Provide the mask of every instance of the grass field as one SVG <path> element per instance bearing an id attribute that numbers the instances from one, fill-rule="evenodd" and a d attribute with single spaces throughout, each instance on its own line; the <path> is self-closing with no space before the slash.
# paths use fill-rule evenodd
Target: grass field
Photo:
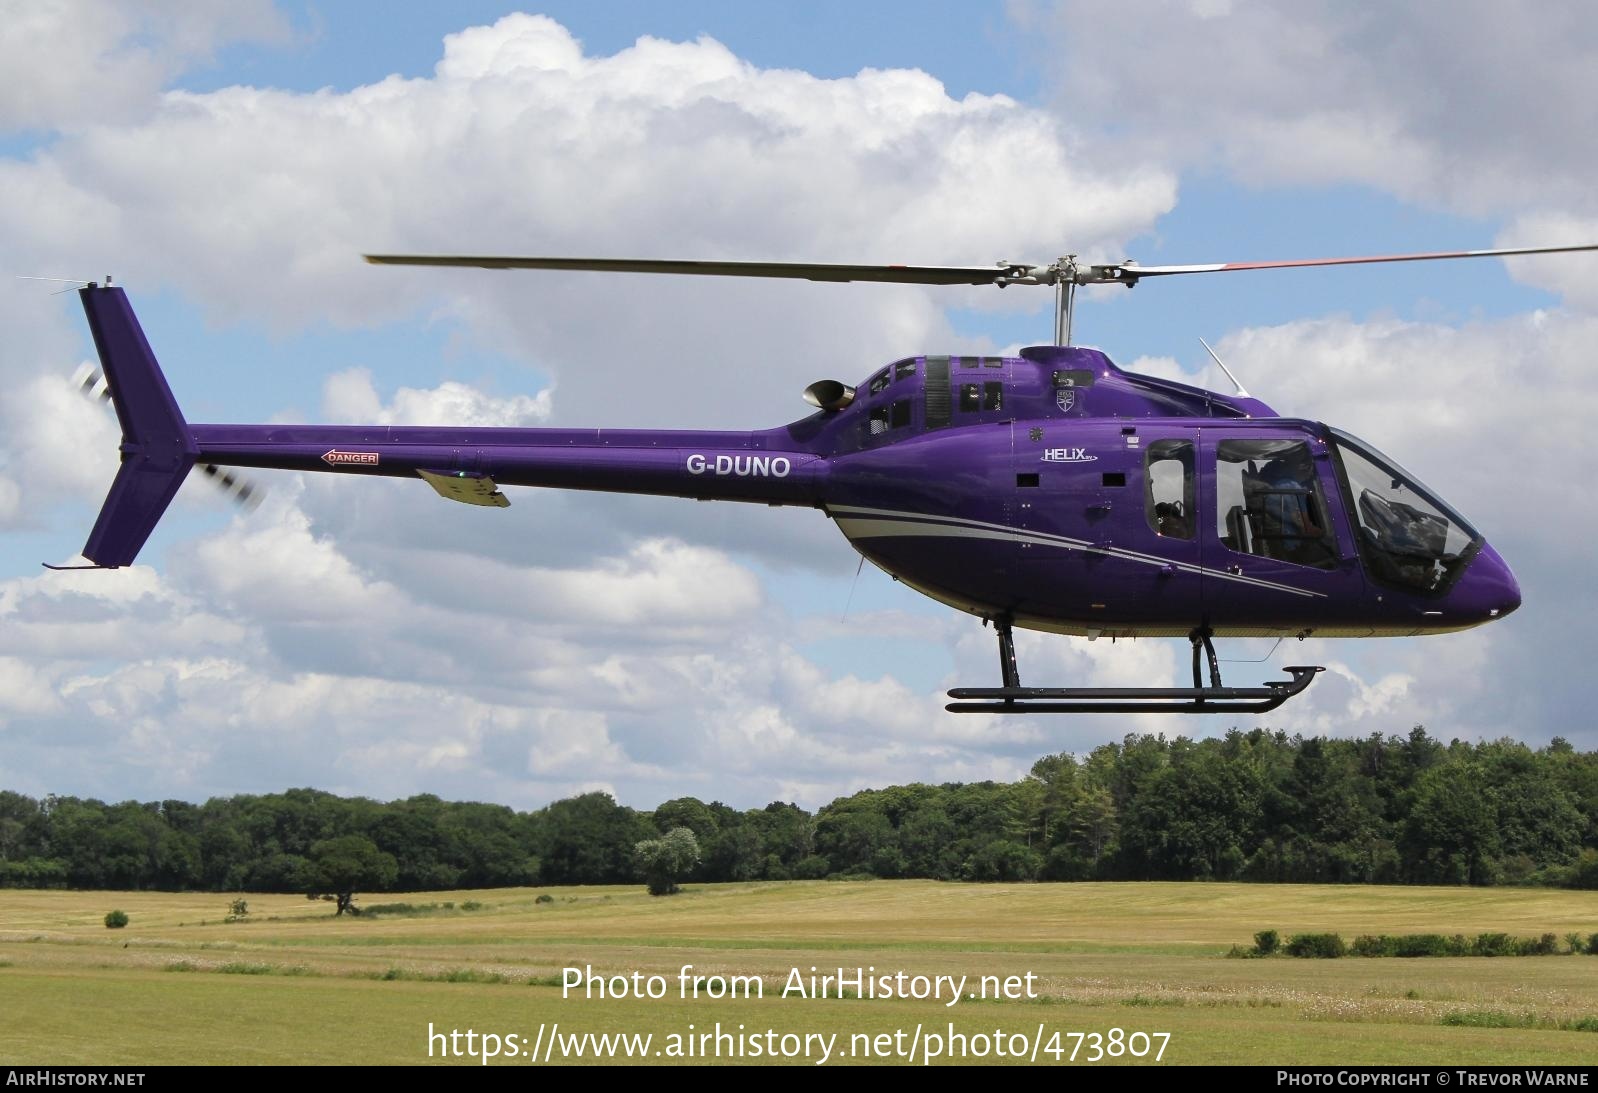
<path id="1" fill-rule="evenodd" d="M 364 903 L 454 904 L 421 913 L 332 918 L 329 905 L 286 896 L 250 896 L 246 921 L 226 922 L 229 895 L 0 891 L 0 1063 L 459 1063 L 432 1032 L 491 1033 L 524 1064 L 576 1051 L 565 1038 L 590 1033 L 651 1035 L 639 1063 L 712 1048 L 719 1025 L 722 1062 L 765 1062 L 772 1049 L 799 1062 L 858 1062 L 868 1050 L 884 1063 L 937 1050 L 967 1061 L 1004 1062 L 1038 1044 L 1037 1062 L 1085 1062 L 1095 1049 L 1121 1052 L 1103 1062 L 1150 1064 L 1158 1037 L 1141 1060 L 1124 1051 L 1130 1033 L 1165 1034 L 1164 1063 L 1591 1063 L 1598 1058 L 1598 957 L 1295 960 L 1226 958 L 1232 945 L 1250 946 L 1255 931 L 1369 933 L 1592 933 L 1598 930 L 1598 893 L 1531 890 L 1176 884 L 972 885 L 876 881 L 702 886 L 654 900 L 639 887 L 499 890 L 368 897 Z M 844 997 L 809 998 L 811 968 L 817 976 L 868 967 L 872 976 L 966 977 L 960 1000 Z M 561 987 L 566 967 L 655 981 L 661 998 L 587 996 Z M 973 1000 L 984 975 L 1023 998 Z M 683 966 L 706 978 L 699 997 L 683 997 Z M 129 914 L 126 929 L 106 930 L 102 918 L 114 908 Z M 736 978 L 751 997 L 707 997 Z M 796 968 L 807 990 L 782 996 Z"/>

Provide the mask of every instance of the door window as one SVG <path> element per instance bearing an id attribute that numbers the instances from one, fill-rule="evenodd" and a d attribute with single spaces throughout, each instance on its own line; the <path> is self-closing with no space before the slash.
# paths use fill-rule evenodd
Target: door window
<path id="1" fill-rule="evenodd" d="M 1145 454 L 1145 513 L 1149 527 L 1162 537 L 1193 539 L 1196 531 L 1193 517 L 1194 501 L 1195 451 L 1193 442 L 1182 440 L 1160 440 L 1150 445 Z"/>
<path id="2" fill-rule="evenodd" d="M 1334 567 L 1337 554 L 1313 460 L 1307 442 L 1287 440 L 1229 440 L 1218 443 L 1216 470 L 1217 532 L 1223 544 L 1231 550 L 1295 564 L 1324 568 Z"/>

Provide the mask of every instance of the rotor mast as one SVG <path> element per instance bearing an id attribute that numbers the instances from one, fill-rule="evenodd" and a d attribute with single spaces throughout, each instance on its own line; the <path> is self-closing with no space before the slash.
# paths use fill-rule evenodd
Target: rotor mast
<path id="1" fill-rule="evenodd" d="M 1076 255 L 1070 255 L 1061 258 L 1055 267 L 1060 272 L 1055 286 L 1056 306 L 1054 345 L 1063 347 L 1071 344 L 1072 329 L 1074 313 L 1074 298 L 1077 285 L 1076 278 Z"/>

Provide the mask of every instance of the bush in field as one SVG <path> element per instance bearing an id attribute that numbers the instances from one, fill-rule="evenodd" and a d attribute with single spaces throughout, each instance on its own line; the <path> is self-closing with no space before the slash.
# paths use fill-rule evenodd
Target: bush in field
<path id="1" fill-rule="evenodd" d="M 639 841 L 634 848 L 635 861 L 651 895 L 670 895 L 679 891 L 678 883 L 698 864 L 700 855 L 697 838 L 689 827 L 676 827 L 658 839 Z"/>
<path id="2" fill-rule="evenodd" d="M 1393 939 L 1394 945 L 1392 955 L 1400 957 L 1438 957 L 1457 955 L 1449 939 L 1439 934 L 1416 934 L 1397 937 Z"/>
<path id="3" fill-rule="evenodd" d="M 1473 944 L 1474 955 L 1489 957 L 1516 955 L 1516 946 L 1515 939 L 1504 933 L 1484 933 L 1477 936 Z"/>
<path id="4" fill-rule="evenodd" d="M 413 905 L 407 902 L 396 902 L 394 903 L 369 905 L 360 909 L 359 914 L 371 916 L 413 916 L 431 913 L 437 910 L 438 904 Z"/>
<path id="5" fill-rule="evenodd" d="M 1462 934 L 1456 934 L 1446 938 L 1440 938 L 1436 935 L 1413 935 L 1415 949 L 1420 950 L 1413 953 L 1401 952 L 1397 955 L 1421 955 L 1459 957 L 1472 955 L 1472 942 Z"/>
<path id="6" fill-rule="evenodd" d="M 1294 935 L 1288 942 L 1285 950 L 1288 956 L 1308 958 L 1336 958 L 1346 956 L 1347 948 L 1340 934 L 1332 933 Z"/>
<path id="7" fill-rule="evenodd" d="M 1275 954 L 1280 946 L 1280 938 L 1277 930 L 1261 930 L 1254 935 L 1256 953 L 1261 956 L 1269 956 Z"/>
<path id="8" fill-rule="evenodd" d="M 1472 940 L 1460 935 L 1449 937 L 1437 934 L 1389 935 L 1360 935 L 1349 950 L 1356 956 L 1376 957 L 1544 956 L 1560 953 L 1558 935 L 1546 933 L 1537 938 L 1516 938 L 1504 933 L 1485 933 Z M 1565 934 L 1566 953 L 1583 952 L 1584 943 L 1580 934 Z"/>
<path id="9" fill-rule="evenodd" d="M 129 921 L 129 916 L 120 910 L 114 910 L 105 915 L 104 921 L 105 926 L 110 929 L 119 929 L 125 927 Z"/>

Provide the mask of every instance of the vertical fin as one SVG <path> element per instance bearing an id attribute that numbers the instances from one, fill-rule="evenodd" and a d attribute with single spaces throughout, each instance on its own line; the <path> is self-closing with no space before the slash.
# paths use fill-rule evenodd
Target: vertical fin
<path id="1" fill-rule="evenodd" d="M 113 568 L 132 563 L 197 459 L 198 447 L 190 433 L 122 288 L 89 285 L 79 291 L 123 435 L 121 465 L 82 553 L 97 565 Z"/>

